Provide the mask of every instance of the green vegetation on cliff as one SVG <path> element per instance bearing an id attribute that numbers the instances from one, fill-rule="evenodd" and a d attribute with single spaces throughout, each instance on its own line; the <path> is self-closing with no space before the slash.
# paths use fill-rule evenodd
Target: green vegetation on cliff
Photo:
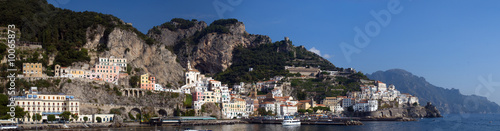
<path id="1" fill-rule="evenodd" d="M 224 83 L 251 82 L 268 79 L 278 75 L 285 76 L 289 73 L 283 66 L 306 66 L 319 67 L 326 70 L 333 70 L 338 69 L 328 61 L 300 46 L 298 47 L 293 46 L 290 41 L 283 41 L 285 40 L 267 44 L 262 44 L 255 47 L 246 48 L 242 47 L 238 47 L 233 50 L 233 64 L 226 70 L 215 75 L 215 79 L 222 81 Z M 248 70 L 253 67 L 253 71 Z"/>
<path id="2" fill-rule="evenodd" d="M 0 3 L 0 16 L 2 19 L 0 22 L 0 26 L 5 26 L 13 24 L 20 29 L 22 34 L 21 41 L 41 42 L 44 49 L 48 52 L 59 52 L 56 57 L 55 63 L 63 66 L 67 66 L 74 62 L 85 61 L 90 61 L 87 50 L 82 50 L 82 48 L 87 41 L 86 31 L 88 27 L 96 28 L 98 24 L 104 26 L 106 29 L 99 51 L 106 50 L 107 37 L 112 30 L 116 27 L 134 32 L 148 44 L 154 44 L 153 40 L 129 25 L 124 24 L 120 19 L 114 16 L 93 12 L 76 12 L 66 9 L 57 8 L 43 0 L 7 0 Z"/>

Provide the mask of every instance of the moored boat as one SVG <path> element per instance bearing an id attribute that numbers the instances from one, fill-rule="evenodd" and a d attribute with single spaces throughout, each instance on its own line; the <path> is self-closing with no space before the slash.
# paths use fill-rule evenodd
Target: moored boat
<path id="1" fill-rule="evenodd" d="M 282 125 L 286 126 L 293 125 L 299 125 L 301 124 L 299 119 L 294 119 L 293 117 L 289 116 L 285 116 L 285 118 L 283 120 Z"/>

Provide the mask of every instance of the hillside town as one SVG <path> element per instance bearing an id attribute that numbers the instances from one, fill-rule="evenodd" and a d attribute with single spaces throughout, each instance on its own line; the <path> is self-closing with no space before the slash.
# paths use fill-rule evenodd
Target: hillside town
<path id="1" fill-rule="evenodd" d="M 201 73 L 197 70 L 193 68 L 188 60 L 185 75 L 185 84 L 178 89 L 165 87 L 158 83 L 155 77 L 148 73 L 140 75 L 140 89 L 147 91 L 181 93 L 187 94 L 192 97 L 192 106 L 197 115 L 204 111 L 204 104 L 209 103 L 214 103 L 218 105 L 222 113 L 222 118 L 240 118 L 254 116 L 260 116 L 265 112 L 277 116 L 291 116 L 310 113 L 325 114 L 342 115 L 344 111 L 365 112 L 371 112 L 391 107 L 401 107 L 414 105 L 418 105 L 418 98 L 406 93 L 400 93 L 394 85 L 387 85 L 381 81 L 361 80 L 360 91 L 349 92 L 343 96 L 327 97 L 318 102 L 313 99 L 299 100 L 291 96 L 285 96 L 283 87 L 291 84 L 282 76 L 276 76 L 267 81 L 261 81 L 254 83 L 247 83 L 241 82 L 231 87 Z M 65 67 L 55 66 L 55 78 L 85 79 L 87 80 L 100 81 L 117 84 L 119 77 L 127 74 L 123 72 L 127 67 L 126 59 L 112 57 L 100 57 L 98 63 L 91 67 L 86 66 L 79 68 Z M 299 67 L 287 66 L 286 68 L 291 73 L 300 73 L 302 77 L 311 78 L 315 77 L 322 72 L 328 72 L 329 75 L 342 77 L 346 77 L 357 72 L 351 68 L 339 71 L 327 71 L 312 67 Z M 30 78 L 39 78 L 48 77 L 42 71 L 42 65 L 39 63 L 23 63 L 23 77 Z M 62 101 L 75 101 L 75 106 L 49 109 L 28 109 L 27 111 L 41 111 L 44 118 L 52 113 L 62 111 L 78 111 L 78 100 L 68 96 L 62 96 Z M 34 87 L 26 96 L 17 98 L 19 105 L 26 106 L 19 102 L 31 99 L 43 99 L 41 95 L 37 95 Z M 257 94 L 264 90 L 270 91 L 266 94 Z M 63 105 L 68 102 L 62 102 Z"/>

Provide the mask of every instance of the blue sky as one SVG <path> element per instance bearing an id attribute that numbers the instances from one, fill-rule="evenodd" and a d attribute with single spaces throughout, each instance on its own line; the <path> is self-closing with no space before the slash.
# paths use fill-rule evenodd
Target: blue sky
<path id="1" fill-rule="evenodd" d="M 308 49 L 312 49 L 318 52 L 337 66 L 344 67 L 352 67 L 365 73 L 370 73 L 380 70 L 399 68 L 407 70 L 416 75 L 423 76 L 432 84 L 447 88 L 457 88 L 464 94 L 476 94 L 487 97 L 491 100 L 500 103 L 500 83 L 500 52 L 500 1 L 486 0 L 479 2 L 468 0 L 459 1 L 445 0 L 439 1 L 399 0 L 399 5 L 388 0 L 349 0 L 306 2 L 243 0 L 202 0 L 166 1 L 160 0 L 140 1 L 66 0 L 47 0 L 57 7 L 70 9 L 76 11 L 94 11 L 117 16 L 145 33 L 152 27 L 168 21 L 173 18 L 197 19 L 210 23 L 214 20 L 222 18 L 235 18 L 245 23 L 248 33 L 267 35 L 274 41 L 282 40 L 285 36 L 289 37 L 295 45 L 303 45 Z M 377 13 L 388 12 L 392 18 L 385 27 L 372 15 L 371 10 Z M 354 40 L 360 34 L 354 31 L 357 26 L 370 39 L 368 43 L 362 39 L 356 45 Z M 357 52 L 350 55 L 343 52 L 342 47 Z M 392 5 L 397 5 L 398 13 L 390 12 Z M 366 29 L 367 25 L 372 36 L 368 36 Z M 480 78 L 487 78 L 485 82 Z M 490 75 L 492 80 L 487 80 Z"/>

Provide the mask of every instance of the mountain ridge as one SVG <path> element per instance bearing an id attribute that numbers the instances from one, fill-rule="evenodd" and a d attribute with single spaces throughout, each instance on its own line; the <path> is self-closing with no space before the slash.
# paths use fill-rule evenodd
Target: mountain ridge
<path id="1" fill-rule="evenodd" d="M 424 77 L 414 75 L 410 72 L 403 69 L 391 69 L 384 71 L 377 71 L 371 74 L 367 74 L 368 78 L 383 81 L 389 84 L 394 84 L 398 90 L 402 93 L 409 93 L 415 95 L 419 98 L 420 103 L 430 102 L 437 106 L 441 112 L 446 113 L 496 113 L 500 112 L 500 106 L 496 103 L 492 102 L 488 100 L 484 97 L 475 95 L 465 95 L 461 94 L 459 90 L 453 88 L 449 89 L 441 87 L 436 86 L 426 81 Z"/>

